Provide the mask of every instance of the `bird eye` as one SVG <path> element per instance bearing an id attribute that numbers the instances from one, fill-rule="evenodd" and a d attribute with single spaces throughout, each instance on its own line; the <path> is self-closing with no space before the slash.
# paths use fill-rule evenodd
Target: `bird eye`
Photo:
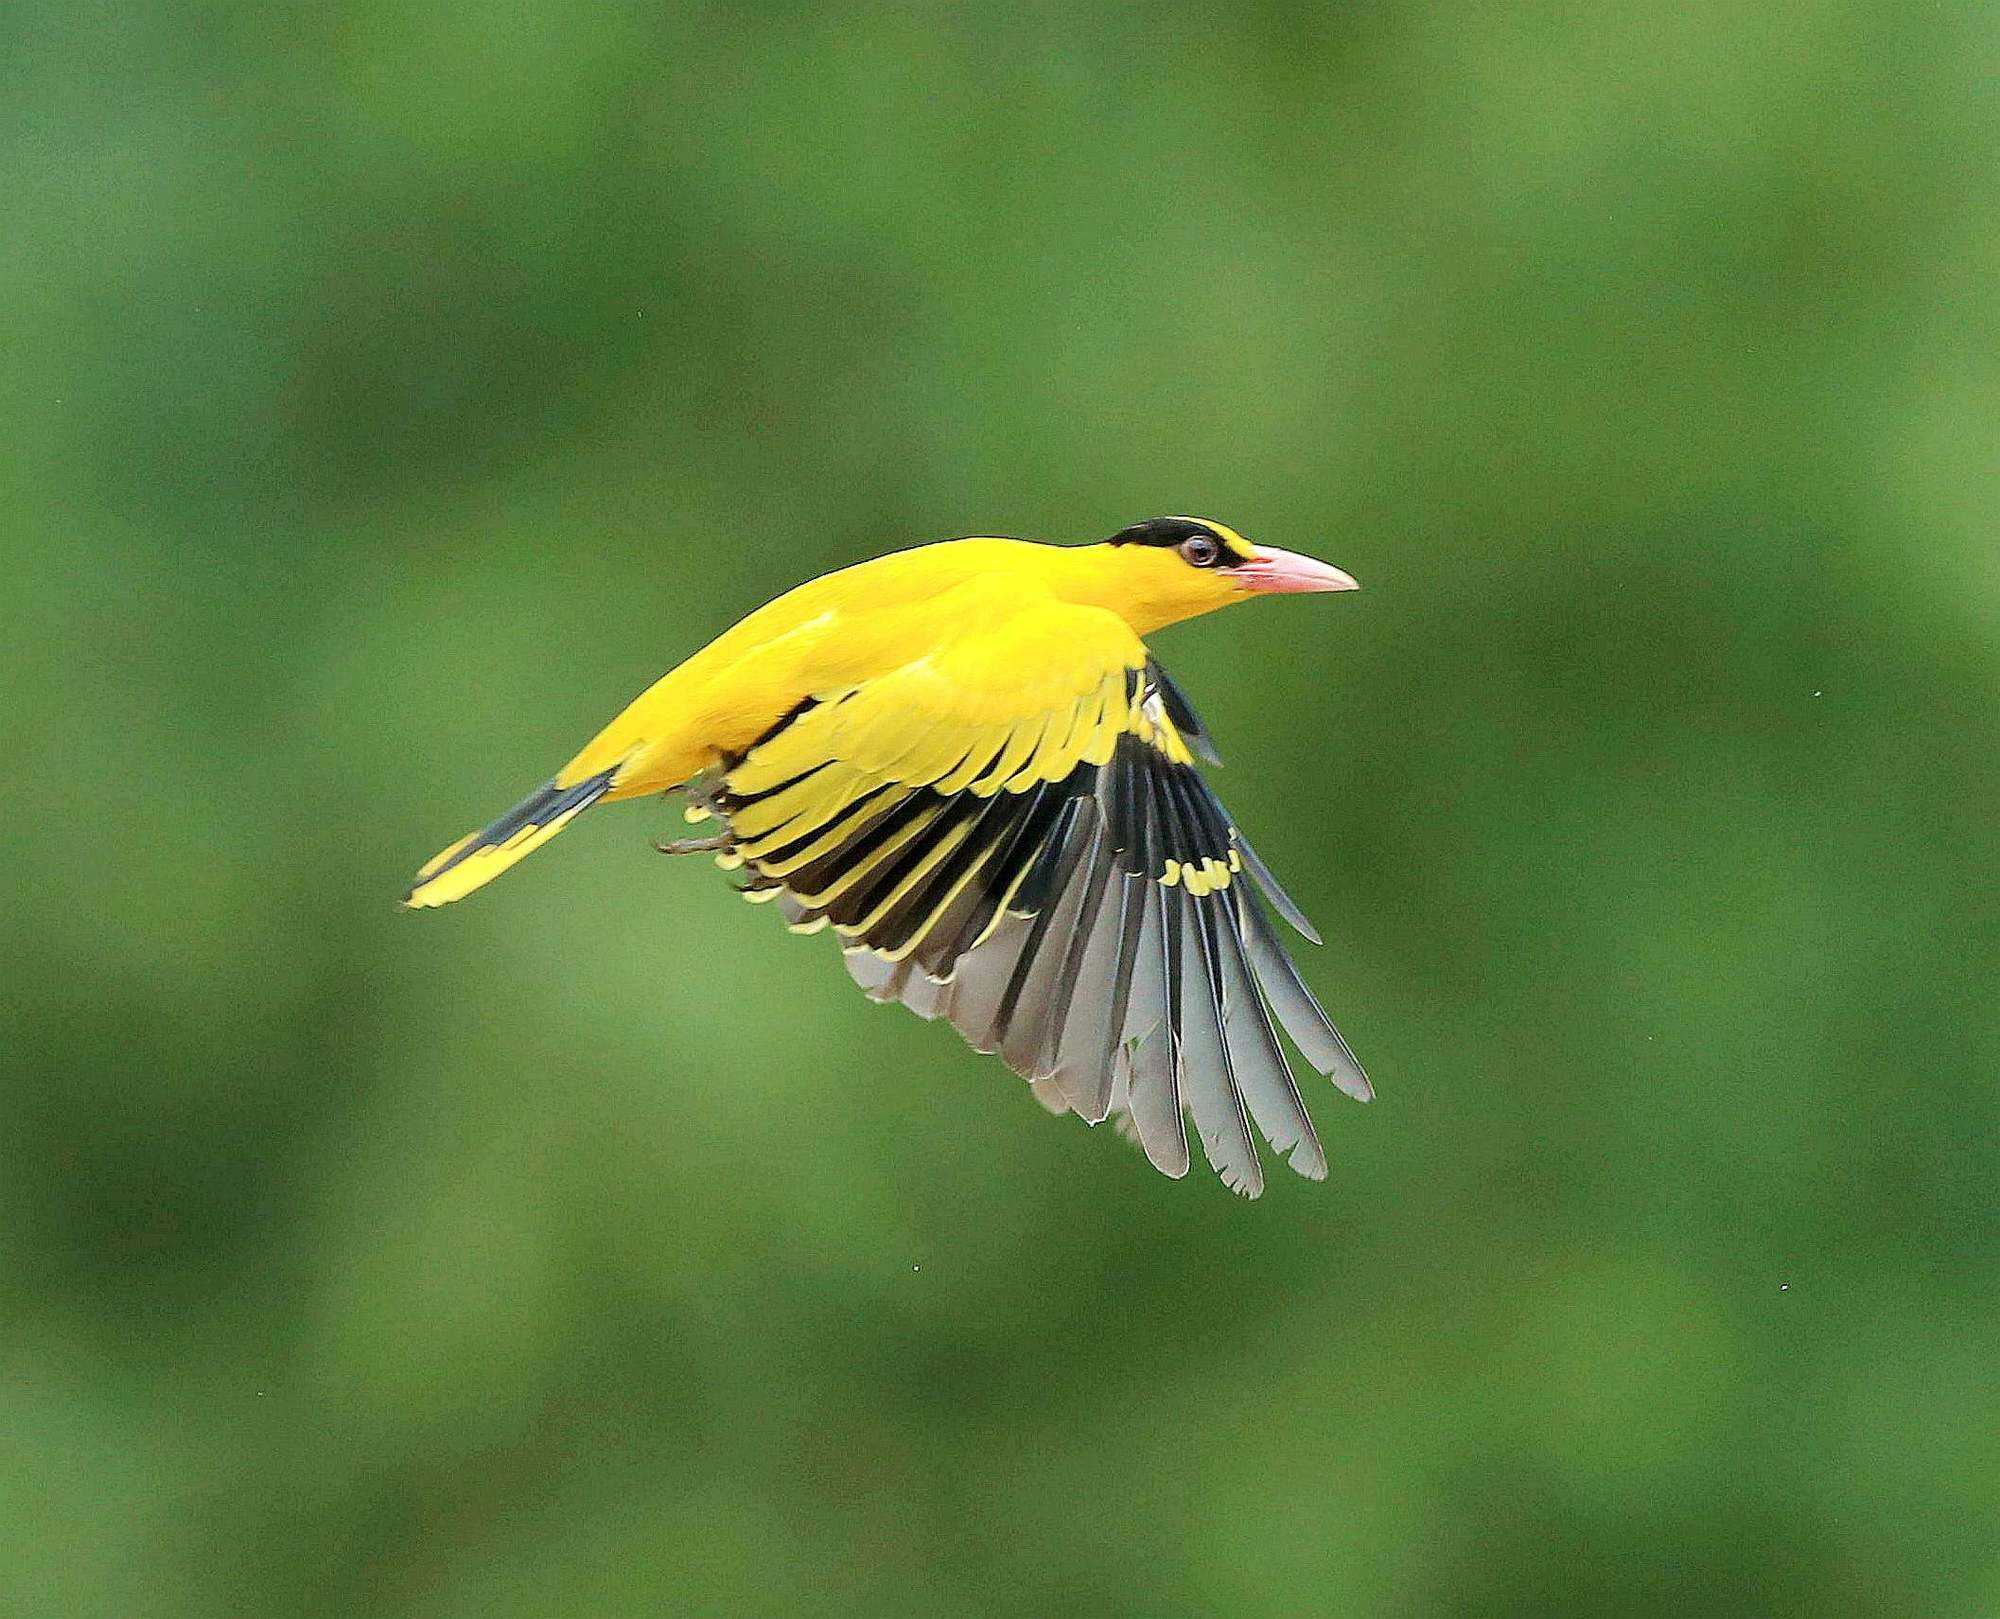
<path id="1" fill-rule="evenodd" d="M 1221 549 L 1216 539 L 1203 535 L 1195 535 L 1184 541 L 1179 548 L 1182 558 L 1194 567 L 1205 568 L 1214 566 L 1221 557 Z"/>

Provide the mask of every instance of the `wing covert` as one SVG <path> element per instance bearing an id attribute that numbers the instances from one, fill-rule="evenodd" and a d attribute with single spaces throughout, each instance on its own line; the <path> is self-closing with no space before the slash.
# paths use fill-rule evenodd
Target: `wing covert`
<path id="1" fill-rule="evenodd" d="M 866 683 L 817 693 L 695 797 L 730 839 L 720 862 L 743 871 L 746 897 L 776 902 L 795 931 L 837 931 L 852 975 L 873 999 L 902 1001 L 925 1018 L 947 1018 L 976 1049 L 999 1052 L 1047 1106 L 1096 1122 L 1114 1115 L 1164 1173 L 1187 1171 L 1186 1118 L 1224 1182 L 1250 1196 L 1263 1187 L 1255 1131 L 1312 1179 L 1327 1166 L 1276 1032 L 1281 1025 L 1310 1062 L 1355 1097 L 1370 1096 L 1365 1076 L 1291 963 L 1250 889 L 1258 886 L 1289 921 L 1304 921 L 1199 777 L 1193 749 L 1214 757 L 1194 710 L 1116 614 L 1049 601 L 1016 610 L 982 632 Z"/>

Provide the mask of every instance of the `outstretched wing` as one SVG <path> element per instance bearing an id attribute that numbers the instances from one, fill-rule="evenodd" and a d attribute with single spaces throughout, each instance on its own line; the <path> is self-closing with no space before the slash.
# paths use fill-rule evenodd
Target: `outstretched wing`
<path id="1" fill-rule="evenodd" d="M 1115 1115 L 1160 1170 L 1178 1177 L 1190 1163 L 1182 1115 L 1192 1118 L 1211 1164 L 1231 1188 L 1253 1196 L 1263 1187 L 1251 1122 L 1303 1175 L 1322 1179 L 1327 1165 L 1275 1031 L 1281 1024 L 1310 1063 L 1360 1100 L 1372 1094 L 1361 1068 L 1291 963 L 1244 876 L 1300 931 L 1317 938 L 1196 772 L 1194 750 L 1214 758 L 1193 710 L 1120 617 L 1098 609 L 1041 600 L 885 677 L 816 694 L 729 768 L 704 800 L 731 840 L 720 861 L 745 872 L 747 897 L 777 902 L 796 931 L 837 931 L 852 975 L 870 996 L 949 1020 L 977 1050 L 999 1052 L 1047 1106 L 1096 1122 Z"/>

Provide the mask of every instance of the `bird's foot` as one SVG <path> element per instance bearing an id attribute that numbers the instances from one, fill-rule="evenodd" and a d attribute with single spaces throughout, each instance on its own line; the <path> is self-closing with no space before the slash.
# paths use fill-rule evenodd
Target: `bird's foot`
<path id="1" fill-rule="evenodd" d="M 722 809 L 719 779 L 709 775 L 700 775 L 681 785 L 678 790 L 685 799 L 684 820 L 697 824 L 714 820 Z M 727 830 L 715 834 L 668 840 L 655 840 L 654 846 L 658 852 L 667 855 L 719 853 L 729 850 L 734 839 Z M 670 797 L 675 790 L 671 788 L 663 796 Z"/>
<path id="2" fill-rule="evenodd" d="M 719 852 L 729 847 L 731 840 L 727 835 L 717 834 L 712 836 L 653 841 L 655 850 L 664 855 L 682 855 Z"/>

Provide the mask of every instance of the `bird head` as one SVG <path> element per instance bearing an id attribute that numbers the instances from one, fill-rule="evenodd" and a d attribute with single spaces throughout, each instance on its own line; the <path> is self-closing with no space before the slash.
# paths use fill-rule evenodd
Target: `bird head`
<path id="1" fill-rule="evenodd" d="M 1101 570 L 1104 584 L 1103 604 L 1115 608 L 1141 633 L 1260 595 L 1354 590 L 1358 582 L 1338 567 L 1296 553 L 1252 544 L 1235 530 L 1212 520 L 1173 516 L 1156 518 L 1129 526 L 1085 552 L 1097 554 L 1092 566 Z"/>

